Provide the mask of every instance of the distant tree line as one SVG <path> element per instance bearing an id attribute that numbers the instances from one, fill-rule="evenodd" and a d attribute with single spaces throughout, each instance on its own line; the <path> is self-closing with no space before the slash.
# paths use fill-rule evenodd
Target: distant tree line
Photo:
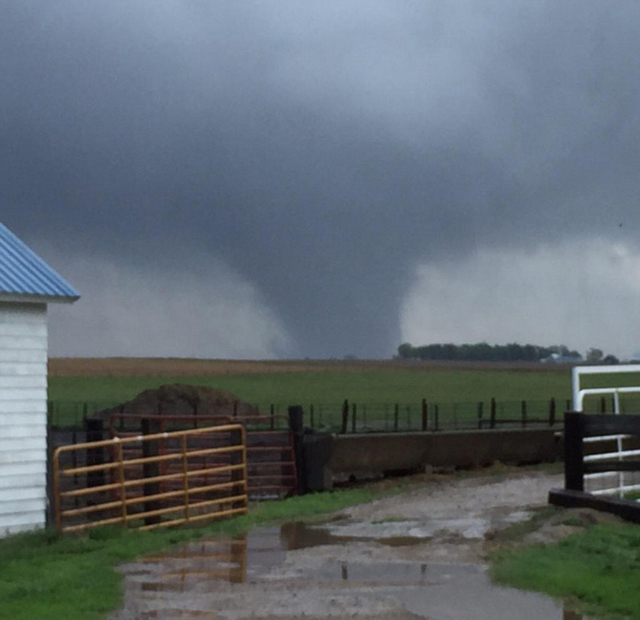
<path id="1" fill-rule="evenodd" d="M 529 344 L 522 345 L 517 343 L 511 343 L 503 345 L 493 345 L 483 342 L 474 344 L 432 344 L 414 347 L 409 343 L 403 343 L 398 348 L 398 358 L 403 359 L 436 360 L 475 361 L 529 361 L 533 362 L 548 358 L 555 354 L 563 358 L 572 358 L 583 359 L 577 350 L 570 350 L 566 345 L 557 345 L 546 347 Z M 599 361 L 602 357 L 602 352 L 599 352 L 598 360 L 593 359 L 588 361 Z"/>

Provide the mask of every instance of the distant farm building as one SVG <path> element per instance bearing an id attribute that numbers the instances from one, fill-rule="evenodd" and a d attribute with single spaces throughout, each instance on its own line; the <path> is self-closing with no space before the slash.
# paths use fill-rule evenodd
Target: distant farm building
<path id="1" fill-rule="evenodd" d="M 52 303 L 72 303 L 79 298 L 78 292 L 3 225 L 0 223 L 0 538 L 9 534 L 41 527 L 45 524 L 47 449 L 47 365 L 48 349 L 47 304 Z"/>
<path id="2" fill-rule="evenodd" d="M 580 363 L 584 360 L 581 355 L 574 356 L 568 355 L 562 355 L 558 353 L 553 353 L 547 357 L 540 360 L 541 362 L 546 363 L 571 364 L 575 364 Z"/>

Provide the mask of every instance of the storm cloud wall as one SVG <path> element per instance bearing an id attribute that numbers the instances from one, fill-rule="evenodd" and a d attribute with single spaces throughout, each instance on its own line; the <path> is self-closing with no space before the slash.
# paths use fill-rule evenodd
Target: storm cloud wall
<path id="1" fill-rule="evenodd" d="M 640 8 L 636 2 L 393 2 L 389 1 L 241 3 L 59 0 L 5 3 L 0 9 L 0 195 L 2 220 L 74 281 L 84 296 L 71 316 L 53 314 L 53 353 L 227 356 L 389 356 L 404 338 L 503 341 L 509 337 L 549 344 L 564 335 L 557 323 L 545 331 L 531 309 L 515 308 L 526 319 L 505 334 L 502 321 L 476 321 L 477 315 L 496 315 L 490 304 L 473 307 L 457 321 L 458 331 L 441 329 L 447 310 L 428 317 L 415 309 L 444 306 L 432 297 L 433 283 L 446 274 L 451 305 L 459 307 L 476 264 L 499 249 L 505 256 L 532 257 L 544 248 L 614 246 L 636 256 L 639 230 L 640 58 Z M 597 341 L 601 319 L 597 311 L 573 337 L 576 346 Z M 640 299 L 624 281 L 613 292 L 624 300 L 624 318 Z M 581 301 L 593 303 L 601 291 L 596 268 Z M 491 281 L 497 290 L 513 281 L 511 274 Z M 564 299 L 560 282 L 558 304 L 568 309 L 577 299 Z M 103 337 L 78 338 L 78 330 Z M 425 286 L 425 273 L 439 274 Z M 620 341 L 610 334 L 603 346 Z M 535 270 L 529 288 L 537 290 Z"/>

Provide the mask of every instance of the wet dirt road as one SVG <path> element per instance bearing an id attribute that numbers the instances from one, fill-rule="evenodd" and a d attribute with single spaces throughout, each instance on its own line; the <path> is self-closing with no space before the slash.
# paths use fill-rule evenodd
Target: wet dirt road
<path id="1" fill-rule="evenodd" d="M 578 618 L 547 597 L 492 585 L 487 576 L 485 562 L 487 534 L 528 518 L 533 508 L 546 504 L 548 489 L 562 485 L 562 478 L 537 472 L 426 483 L 406 493 L 345 510 L 320 527 L 293 523 L 255 530 L 242 539 L 201 541 L 121 567 L 125 575 L 125 606 L 109 620 L 250 619 L 316 620 L 327 618 L 366 618 L 380 620 L 423 618 L 438 620 L 565 620 Z"/>

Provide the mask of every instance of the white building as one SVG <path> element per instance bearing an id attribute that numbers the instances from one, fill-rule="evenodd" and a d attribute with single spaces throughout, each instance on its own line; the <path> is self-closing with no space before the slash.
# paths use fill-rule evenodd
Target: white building
<path id="1" fill-rule="evenodd" d="M 71 303 L 78 299 L 79 293 L 4 226 L 0 223 L 0 536 L 41 527 L 45 524 L 46 497 L 47 369 L 48 332 L 47 327 L 47 304 L 56 302 Z"/>

